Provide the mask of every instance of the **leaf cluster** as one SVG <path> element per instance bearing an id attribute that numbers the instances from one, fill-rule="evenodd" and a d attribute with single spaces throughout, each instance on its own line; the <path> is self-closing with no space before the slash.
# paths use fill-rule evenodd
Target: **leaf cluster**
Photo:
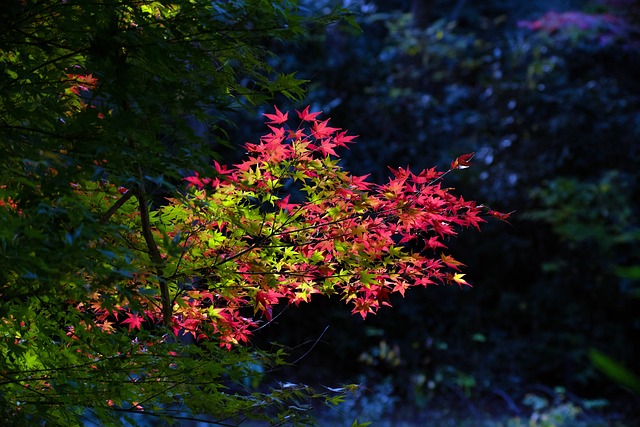
<path id="1" fill-rule="evenodd" d="M 429 169 L 416 174 L 407 169 L 393 169 L 389 183 L 378 185 L 342 170 L 334 148 L 347 146 L 354 138 L 306 109 L 298 113 L 301 125 L 290 129 L 287 113 L 266 114 L 270 131 L 255 144 L 247 143 L 248 159 L 229 168 L 216 162 L 207 177 L 199 174 L 183 178 L 191 190 L 150 211 L 139 189 L 126 189 L 107 182 L 73 184 L 71 197 L 59 199 L 61 205 L 75 201 L 79 212 L 94 212 L 93 224 L 111 224 L 110 233 L 88 241 L 80 232 L 65 232 L 63 240 L 85 254 L 83 270 L 62 277 L 59 291 L 32 295 L 2 305 L 7 314 L 3 322 L 5 355 L 9 363 L 4 374 L 5 393 L 18 403 L 12 410 L 18 416 L 23 409 L 28 420 L 94 417 L 111 422 L 137 414 L 173 418 L 184 412 L 211 414 L 219 419 L 243 417 L 305 417 L 308 411 L 302 402 L 317 398 L 332 403 L 337 398 L 302 386 L 287 386 L 264 393 L 250 393 L 242 387 L 244 380 L 283 363 L 280 351 L 271 356 L 237 345 L 248 342 L 255 329 L 271 321 L 281 300 L 293 304 L 310 301 L 312 294 L 338 295 L 363 318 L 389 303 L 391 293 L 404 295 L 406 288 L 440 283 L 468 285 L 459 268 L 463 265 L 446 252 L 446 241 L 463 228 L 480 226 L 482 212 L 502 218 L 496 212 L 452 194 L 452 189 L 442 187 L 442 177 L 453 170 L 469 167 L 473 153 L 456 158 L 447 173 Z M 26 215 L 20 203 L 7 203 L 1 208 L 19 219 Z M 97 405 L 95 396 L 109 396 Z M 204 402 L 196 396 L 203 393 L 210 397 Z M 47 407 L 56 407 L 56 412 L 40 412 Z"/>

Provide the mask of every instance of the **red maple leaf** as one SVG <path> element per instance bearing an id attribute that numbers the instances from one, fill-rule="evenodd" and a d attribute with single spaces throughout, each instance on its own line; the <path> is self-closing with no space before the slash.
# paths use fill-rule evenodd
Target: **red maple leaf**
<path id="1" fill-rule="evenodd" d="M 491 215 L 504 222 L 509 223 L 507 220 L 515 211 L 512 211 L 507 213 L 503 213 L 489 209 L 487 213 Z"/>
<path id="2" fill-rule="evenodd" d="M 371 174 L 365 174 L 367 175 L 359 176 L 351 175 L 350 178 L 350 184 L 354 186 L 356 189 L 361 190 L 368 190 L 371 186 L 372 188 L 373 184 L 365 181 L 370 175 Z"/>
<path id="3" fill-rule="evenodd" d="M 295 141 L 302 141 L 306 137 L 304 129 L 298 129 L 294 130 L 288 130 L 288 138 L 292 139 Z"/>
<path id="4" fill-rule="evenodd" d="M 282 294 L 269 289 L 268 291 L 258 291 L 256 295 L 256 303 L 255 307 L 256 313 L 258 310 L 262 311 L 267 321 L 271 321 L 272 317 L 272 305 L 278 303 L 280 297 L 282 297 Z"/>
<path id="5" fill-rule="evenodd" d="M 265 123 L 276 124 L 280 124 L 285 123 L 288 119 L 288 112 L 283 114 L 276 106 L 274 106 L 276 113 L 277 114 L 270 114 L 264 113 L 263 115 L 272 121 L 267 122 Z"/>
<path id="6" fill-rule="evenodd" d="M 449 255 L 441 254 L 441 261 L 449 267 L 455 270 L 459 270 L 459 266 L 464 266 L 464 264 L 454 259 L 454 258 Z"/>
<path id="7" fill-rule="evenodd" d="M 337 145 L 333 143 L 332 143 L 330 139 L 323 139 L 320 144 L 319 149 L 324 156 L 330 155 L 337 156 L 337 154 L 333 148 Z"/>
<path id="8" fill-rule="evenodd" d="M 189 176 L 182 179 L 187 182 L 189 185 L 187 186 L 194 186 L 198 189 L 201 190 L 204 186 L 210 182 L 211 182 L 210 178 L 201 178 L 200 179 L 198 171 L 197 173 L 196 171 L 194 176 Z"/>
<path id="9" fill-rule="evenodd" d="M 465 154 L 458 157 L 451 163 L 451 169 L 465 169 L 469 167 L 471 164 L 470 162 L 471 158 L 476 154 L 473 152 L 471 153 Z"/>
<path id="10" fill-rule="evenodd" d="M 136 329 L 140 330 L 142 326 L 142 322 L 144 321 L 144 317 L 139 315 L 136 313 L 126 313 L 127 319 L 124 320 L 120 323 L 125 324 L 129 324 L 129 331 Z"/>
<path id="11" fill-rule="evenodd" d="M 298 204 L 294 203 L 289 203 L 290 195 L 288 195 L 283 198 L 275 201 L 275 205 L 280 209 L 285 210 L 289 212 L 294 212 L 299 206 Z"/>
<path id="12" fill-rule="evenodd" d="M 334 137 L 333 141 L 337 146 L 346 147 L 347 142 L 348 143 L 353 143 L 355 138 L 357 138 L 357 135 L 347 135 L 347 131 L 341 131 L 343 132 L 338 132 Z"/>
<path id="13" fill-rule="evenodd" d="M 309 111 L 310 106 L 308 106 L 301 112 L 296 110 L 296 112 L 301 120 L 304 121 L 313 121 L 321 112 L 322 111 L 311 113 Z"/>
<path id="14" fill-rule="evenodd" d="M 328 126 L 329 119 L 322 122 L 315 121 L 313 125 L 312 132 L 313 136 L 317 139 L 321 139 L 329 137 L 335 132 L 341 129 L 337 128 L 331 127 Z"/>
<path id="15" fill-rule="evenodd" d="M 361 297 L 357 298 L 354 304 L 354 308 L 352 310 L 352 315 L 357 313 L 361 315 L 364 320 L 366 318 L 367 314 L 371 313 L 375 313 L 371 306 L 371 302 Z"/>
<path id="16" fill-rule="evenodd" d="M 233 173 L 233 171 L 229 170 L 226 165 L 220 165 L 215 159 L 213 162 L 214 168 L 217 173 L 221 175 L 229 175 Z"/>
<path id="17" fill-rule="evenodd" d="M 280 144 L 285 138 L 285 129 L 271 126 L 269 126 L 273 132 L 269 134 L 265 135 L 261 137 L 261 141 L 265 143 L 271 143 Z M 257 144 L 255 151 L 260 151 L 261 146 Z"/>

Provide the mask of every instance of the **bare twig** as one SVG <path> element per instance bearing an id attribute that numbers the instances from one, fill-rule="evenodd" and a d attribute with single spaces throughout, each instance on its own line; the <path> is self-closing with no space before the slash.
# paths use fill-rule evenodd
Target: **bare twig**
<path id="1" fill-rule="evenodd" d="M 292 361 L 291 365 L 294 365 L 307 356 L 315 347 L 320 341 L 328 329 L 330 325 L 327 325 L 318 338 L 314 341 L 312 346 L 301 356 L 293 362 Z"/>

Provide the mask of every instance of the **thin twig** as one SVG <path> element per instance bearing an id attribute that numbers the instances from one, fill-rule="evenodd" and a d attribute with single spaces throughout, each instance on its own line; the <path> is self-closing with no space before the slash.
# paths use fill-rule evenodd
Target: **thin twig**
<path id="1" fill-rule="evenodd" d="M 328 324 L 320 335 L 314 342 L 312 346 L 301 356 L 293 362 L 292 361 L 291 365 L 294 365 L 307 356 L 316 346 L 320 341 L 330 326 Z"/>

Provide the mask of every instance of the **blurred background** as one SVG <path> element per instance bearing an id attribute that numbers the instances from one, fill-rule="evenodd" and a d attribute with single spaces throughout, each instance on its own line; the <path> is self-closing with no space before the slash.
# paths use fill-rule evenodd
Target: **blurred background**
<path id="1" fill-rule="evenodd" d="M 639 425 L 640 391 L 640 268 L 639 186 L 640 164 L 640 2 L 634 0 L 558 1 L 345 0 L 338 3 L 356 12 L 362 31 L 338 26 L 312 34 L 294 49 L 276 46 L 278 67 L 309 81 L 306 102 L 295 105 L 277 99 L 281 111 L 309 104 L 335 125 L 359 136 L 358 143 L 342 154 L 344 167 L 356 174 L 371 173 L 371 181 L 386 182 L 388 167 L 410 166 L 414 172 L 437 165 L 445 171 L 453 157 L 476 151 L 473 167 L 448 176 L 445 183 L 458 193 L 503 212 L 515 211 L 509 224 L 492 220 L 479 232 L 470 229 L 448 243 L 454 256 L 465 263 L 472 289 L 437 287 L 412 290 L 364 322 L 339 301 L 319 298 L 308 306 L 290 307 L 255 339 L 256 346 L 276 340 L 287 345 L 295 365 L 269 375 L 267 381 L 287 380 L 329 386 L 352 382 L 362 386 L 337 410 L 324 413 L 322 425 L 350 425 L 354 418 L 380 425 L 459 425 L 552 426 Z M 264 129 L 261 119 L 252 118 L 252 125 L 232 130 L 232 140 L 254 141 Z M 300 1 L 311 12 L 333 7 L 335 0 Z"/>

